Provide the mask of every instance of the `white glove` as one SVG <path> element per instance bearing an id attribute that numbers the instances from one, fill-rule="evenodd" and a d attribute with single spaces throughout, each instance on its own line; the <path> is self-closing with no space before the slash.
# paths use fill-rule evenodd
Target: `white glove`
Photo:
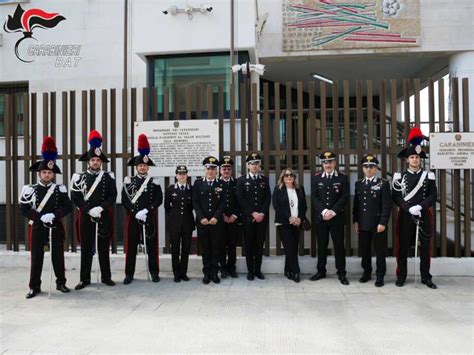
<path id="1" fill-rule="evenodd" d="M 420 205 L 417 205 L 410 207 L 409 211 L 412 215 L 421 217 L 421 213 L 422 207 Z"/>
<path id="2" fill-rule="evenodd" d="M 52 224 L 55 217 L 56 216 L 52 213 L 48 213 L 44 215 L 39 219 L 43 222 L 47 224 Z"/>
<path id="3" fill-rule="evenodd" d="M 148 211 L 147 209 L 143 209 L 139 211 L 136 214 L 135 218 L 138 220 L 140 220 L 144 222 L 146 221 Z"/>
<path id="4" fill-rule="evenodd" d="M 92 217 L 95 218 L 100 218 L 101 214 L 103 210 L 103 208 L 99 206 L 98 206 L 89 210 L 88 214 Z"/>

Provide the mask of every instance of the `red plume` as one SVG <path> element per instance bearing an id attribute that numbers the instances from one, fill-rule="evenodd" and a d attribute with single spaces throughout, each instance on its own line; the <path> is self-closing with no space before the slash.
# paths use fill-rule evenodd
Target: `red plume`
<path id="1" fill-rule="evenodd" d="M 102 137 L 98 131 L 94 130 L 92 130 L 89 135 L 88 141 L 91 146 L 91 147 L 96 148 L 101 147 L 102 143 Z"/>
<path id="2" fill-rule="evenodd" d="M 150 152 L 150 146 L 146 135 L 144 134 L 140 134 L 138 137 L 138 150 L 141 156 L 142 155 L 148 155 Z"/>
<path id="3" fill-rule="evenodd" d="M 408 142 L 412 145 L 419 145 L 425 138 L 425 137 L 422 133 L 419 127 L 413 127 L 410 131 L 408 137 Z"/>
<path id="4" fill-rule="evenodd" d="M 57 156 L 57 149 L 54 138 L 49 136 L 44 138 L 42 145 L 41 151 L 42 155 L 45 160 L 56 160 Z"/>

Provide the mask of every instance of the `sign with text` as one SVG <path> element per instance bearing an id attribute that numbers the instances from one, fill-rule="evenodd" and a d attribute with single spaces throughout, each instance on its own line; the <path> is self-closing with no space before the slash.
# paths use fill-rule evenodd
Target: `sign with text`
<path id="1" fill-rule="evenodd" d="M 135 123 L 135 138 L 140 134 L 145 134 L 148 138 L 151 150 L 150 157 L 156 166 L 151 168 L 151 175 L 156 176 L 175 176 L 176 165 L 187 165 L 190 176 L 201 176 L 203 173 L 203 167 L 202 162 L 205 157 L 211 155 L 219 158 L 219 123 L 217 119 L 215 120 L 191 120 L 169 121 L 143 121 Z M 134 151 L 134 155 L 138 154 Z"/>
<path id="2" fill-rule="evenodd" d="M 459 132 L 455 133 L 430 133 L 430 169 L 474 169 L 474 132 Z"/>

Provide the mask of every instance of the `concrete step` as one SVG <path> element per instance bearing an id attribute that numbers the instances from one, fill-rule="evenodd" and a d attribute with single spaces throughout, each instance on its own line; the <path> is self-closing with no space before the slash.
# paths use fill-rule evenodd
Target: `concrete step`
<path id="1" fill-rule="evenodd" d="M 474 258 L 461 258 L 440 257 L 431 259 L 431 272 L 433 276 L 474 276 Z M 25 251 L 16 252 L 4 250 L 0 252 L 0 268 L 30 268 L 30 253 Z M 271 256 L 263 258 L 262 272 L 270 274 L 279 274 L 283 273 L 285 256 Z M 304 256 L 299 258 L 300 267 L 302 274 L 310 274 L 315 273 L 317 259 L 309 256 Z M 75 253 L 67 252 L 65 255 L 65 263 L 67 271 L 80 270 L 80 253 Z M 112 271 L 116 273 L 124 273 L 125 258 L 125 254 L 112 254 L 110 257 Z M 346 267 L 348 274 L 357 275 L 361 274 L 360 258 L 353 256 L 346 258 Z M 200 274 L 202 267 L 202 260 L 200 256 L 192 255 L 189 261 L 189 274 Z M 164 254 L 160 256 L 160 271 L 167 272 L 171 272 L 171 254 Z M 387 276 L 394 276 L 396 268 L 396 261 L 394 257 L 387 257 Z M 145 259 L 142 254 L 137 257 L 136 272 L 145 272 Z M 240 273 L 247 273 L 245 259 L 244 257 L 238 257 L 237 264 L 237 271 Z M 333 256 L 329 256 L 327 268 L 329 274 L 335 274 L 335 260 Z M 413 258 L 409 258 L 408 263 L 409 274 L 413 274 Z M 49 257 L 50 253 L 45 253 L 45 264 L 44 269 L 48 267 Z M 375 272 L 375 258 L 373 258 L 373 267 Z"/>

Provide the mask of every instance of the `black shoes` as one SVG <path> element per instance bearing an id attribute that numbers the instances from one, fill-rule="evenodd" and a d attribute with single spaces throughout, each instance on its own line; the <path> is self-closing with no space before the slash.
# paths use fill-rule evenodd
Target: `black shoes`
<path id="1" fill-rule="evenodd" d="M 309 280 L 312 281 L 316 281 L 321 279 L 326 278 L 326 273 L 319 272 L 318 271 L 315 275 L 311 276 Z"/>
<path id="2" fill-rule="evenodd" d="M 369 274 L 365 274 L 365 272 L 359 280 L 360 283 L 366 283 L 371 280 L 371 275 Z"/>
<path id="3" fill-rule="evenodd" d="M 218 274 L 216 274 L 212 276 L 211 279 L 213 283 L 218 284 L 220 283 L 220 278 L 216 275 Z"/>
<path id="4" fill-rule="evenodd" d="M 156 283 L 160 281 L 160 277 L 157 275 L 152 275 L 152 282 Z"/>
<path id="5" fill-rule="evenodd" d="M 341 284 L 344 285 L 349 285 L 349 282 L 345 276 L 339 276 L 338 278 Z"/>
<path id="6" fill-rule="evenodd" d="M 186 275 L 184 275 L 180 277 L 182 281 L 186 281 L 184 282 L 190 281 L 189 277 Z"/>
<path id="7" fill-rule="evenodd" d="M 428 287 L 432 289 L 437 289 L 437 286 L 433 283 L 431 279 L 422 279 L 422 284 L 424 284 Z"/>
<path id="8" fill-rule="evenodd" d="M 174 281 L 175 283 L 179 283 L 181 281 L 181 277 L 179 275 L 175 275 L 174 277 Z"/>
<path id="9" fill-rule="evenodd" d="M 254 280 L 254 275 L 252 273 L 248 273 L 247 276 L 247 280 L 252 281 Z"/>
<path id="10" fill-rule="evenodd" d="M 123 284 L 126 285 L 131 284 L 133 280 L 133 276 L 131 276 L 127 275 L 123 281 Z"/>
<path id="11" fill-rule="evenodd" d="M 222 271 L 221 274 L 221 278 L 223 279 L 227 278 L 229 274 L 228 275 L 227 271 Z"/>
<path id="12" fill-rule="evenodd" d="M 60 284 L 56 286 L 56 290 L 57 290 L 63 293 L 69 293 L 70 291 L 70 289 L 64 284 Z"/>
<path id="13" fill-rule="evenodd" d="M 293 279 L 293 280 L 295 283 L 299 283 L 300 281 L 300 275 L 301 274 L 298 273 L 294 274 Z"/>
<path id="14" fill-rule="evenodd" d="M 265 276 L 260 272 L 256 272 L 255 275 L 258 279 L 263 280 L 265 279 Z"/>
<path id="15" fill-rule="evenodd" d="M 108 286 L 115 286 L 115 282 L 111 279 L 105 279 L 107 280 L 102 280 L 102 283 Z"/>
<path id="16" fill-rule="evenodd" d="M 230 271 L 229 274 L 231 278 L 238 278 L 238 275 L 235 270 L 234 271 Z"/>
<path id="17" fill-rule="evenodd" d="M 396 284 L 397 287 L 403 287 L 405 283 L 405 279 L 403 278 L 398 278 L 395 284 Z"/>
<path id="18" fill-rule="evenodd" d="M 79 290 L 83 289 L 87 286 L 90 285 L 90 280 L 88 281 L 81 281 L 75 286 L 75 290 Z"/>
<path id="19" fill-rule="evenodd" d="M 37 289 L 30 289 L 26 296 L 26 299 L 30 299 L 35 297 L 37 294 L 41 293 L 41 289 L 39 288 L 35 288 Z"/>
<path id="20" fill-rule="evenodd" d="M 377 276 L 375 284 L 376 287 L 380 287 L 384 286 L 384 277 L 382 276 Z"/>
<path id="21" fill-rule="evenodd" d="M 209 276 L 205 275 L 202 281 L 203 281 L 204 285 L 205 283 L 206 285 L 210 283 L 211 279 L 210 280 Z"/>

